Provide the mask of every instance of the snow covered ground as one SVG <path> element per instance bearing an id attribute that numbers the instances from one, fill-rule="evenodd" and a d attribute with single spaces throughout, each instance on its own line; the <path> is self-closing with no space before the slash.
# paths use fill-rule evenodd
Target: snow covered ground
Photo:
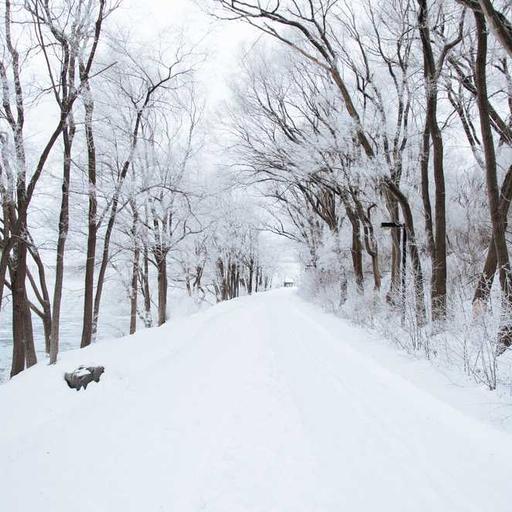
<path id="1" fill-rule="evenodd" d="M 512 405 L 497 401 L 496 395 L 442 374 L 424 361 L 416 361 L 379 342 L 369 334 L 306 303 L 292 289 L 274 291 L 227 302 L 159 328 L 63 354 L 57 366 L 38 365 L 0 387 L 0 502 L 2 512 L 126 511 L 211 512 L 316 512 L 362 511 L 511 512 L 512 436 L 505 417 L 512 415 Z M 62 375 L 80 364 L 101 364 L 107 368 L 99 384 L 92 383 L 84 393 L 68 389 Z"/>

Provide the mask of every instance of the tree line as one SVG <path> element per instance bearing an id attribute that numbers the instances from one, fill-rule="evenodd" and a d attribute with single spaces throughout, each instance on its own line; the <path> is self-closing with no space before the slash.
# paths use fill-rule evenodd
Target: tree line
<path id="1" fill-rule="evenodd" d="M 243 178 L 256 185 L 274 203 L 273 230 L 298 242 L 303 249 L 303 260 L 318 290 L 330 284 L 339 308 L 347 299 L 347 288 L 364 295 L 369 273 L 373 290 L 379 293 L 385 281 L 384 297 L 391 309 L 413 308 L 414 330 L 436 332 L 471 300 L 475 319 L 500 312 L 492 347 L 492 361 L 512 344 L 512 294 L 507 222 L 512 191 L 512 171 L 510 147 L 512 142 L 511 5 L 497 0 L 398 0 L 350 2 L 341 0 L 263 1 L 215 0 L 212 10 L 219 19 L 245 22 L 266 36 L 265 43 L 243 55 L 240 76 L 233 88 L 236 101 L 227 128 L 236 145 L 235 154 Z M 403 287 L 401 240 L 406 244 L 408 261 L 407 296 L 400 294 Z M 498 308 L 490 307 L 493 284 L 498 276 Z M 393 226 L 386 235 L 380 223 Z"/>
<path id="2" fill-rule="evenodd" d="M 134 38 L 119 16 L 119 0 L 4 0 L 2 7 L 0 74 L 1 85 L 0 192 L 2 206 L 0 222 L 0 308 L 3 315 L 12 314 L 12 377 L 37 362 L 36 334 L 42 331 L 49 363 L 55 363 L 59 354 L 62 312 L 66 305 L 66 280 L 71 268 L 78 272 L 83 288 L 82 329 L 76 346 L 87 347 L 97 338 L 105 294 L 114 275 L 116 286 L 122 283 L 129 309 L 129 333 L 136 332 L 138 322 L 147 327 L 164 324 L 169 316 L 168 293 L 171 285 L 181 287 L 191 297 L 199 300 L 223 300 L 268 287 L 271 263 L 264 260 L 258 227 L 250 215 L 241 213 L 240 199 L 229 189 L 215 187 L 215 177 L 208 178 L 201 174 L 204 151 L 204 98 L 197 85 L 196 73 L 205 57 L 177 28 L 169 31 L 158 44 Z"/>

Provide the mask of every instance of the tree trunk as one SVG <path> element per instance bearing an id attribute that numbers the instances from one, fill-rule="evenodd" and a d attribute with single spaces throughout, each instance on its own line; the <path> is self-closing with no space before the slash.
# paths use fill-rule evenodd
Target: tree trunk
<path id="1" fill-rule="evenodd" d="M 164 251 L 158 251 L 160 252 L 157 259 L 157 269 L 158 299 L 158 326 L 162 325 L 166 322 L 167 300 L 167 289 L 168 285 L 167 272 L 167 253 Z"/>
<path id="2" fill-rule="evenodd" d="M 354 201 L 356 205 L 357 213 L 363 225 L 363 230 L 365 250 L 371 258 L 372 266 L 372 271 L 374 279 L 374 290 L 379 291 L 381 287 L 381 278 L 379 264 L 378 245 L 374 235 L 374 229 L 371 220 L 371 209 L 376 206 L 375 204 L 370 206 L 365 212 L 358 198 L 354 196 Z"/>
<path id="3" fill-rule="evenodd" d="M 45 340 L 45 352 L 49 355 L 50 351 L 51 329 L 52 322 L 51 305 L 49 297 L 49 293 L 46 280 L 45 268 L 39 253 L 32 240 L 30 238 L 30 243 L 28 249 L 38 269 L 39 280 L 41 289 L 41 294 L 37 290 L 37 286 L 29 271 L 27 274 L 42 308 L 42 314 L 41 319 L 43 324 L 43 328 Z"/>
<path id="4" fill-rule="evenodd" d="M 498 335 L 498 341 L 497 354 L 501 353 L 512 344 L 512 327 L 511 323 L 512 305 L 512 288 L 509 257 L 505 232 L 506 220 L 500 207 L 499 190 L 497 178 L 497 168 L 495 151 L 489 115 L 486 72 L 487 56 L 487 28 L 483 14 L 474 11 L 477 31 L 477 48 L 475 82 L 477 89 L 477 99 L 485 161 L 487 191 L 496 256 L 502 293 L 502 321 Z"/>
<path id="5" fill-rule="evenodd" d="M 247 285 L 247 292 L 250 296 L 251 295 L 253 290 L 253 283 L 254 267 L 254 263 L 251 259 L 251 261 L 249 265 L 249 269 Z"/>
<path id="6" fill-rule="evenodd" d="M 400 288 L 400 270 L 401 266 L 400 247 L 400 233 L 396 230 L 391 230 L 391 266 L 390 287 L 386 295 L 386 301 L 390 304 L 396 305 L 398 302 L 398 296 Z M 395 223 L 399 223 L 399 211 L 398 204 L 395 198 L 385 188 L 386 206 L 391 218 L 391 222 Z"/>
<path id="7" fill-rule="evenodd" d="M 202 278 L 204 270 L 204 267 L 201 265 L 197 265 L 196 268 L 196 273 L 195 278 L 193 284 L 193 288 L 197 291 L 201 291 L 204 295 L 204 291 L 202 287 Z"/>
<path id="8" fill-rule="evenodd" d="M 134 334 L 136 332 L 137 322 L 138 288 L 139 260 L 140 250 L 138 244 L 134 247 L 133 255 L 132 276 L 130 290 L 130 334 Z"/>
<path id="9" fill-rule="evenodd" d="M 372 267 L 372 271 L 374 279 L 374 289 L 375 291 L 379 291 L 381 287 L 381 276 L 380 272 L 378 254 L 377 252 L 372 252 L 371 255 Z"/>
<path id="10" fill-rule="evenodd" d="M 31 313 L 30 302 L 28 298 L 26 287 L 26 281 L 25 286 L 24 306 L 23 310 L 24 318 L 23 326 L 25 343 L 25 351 L 26 367 L 29 368 L 37 363 L 37 358 L 35 348 L 33 332 L 33 326 Z"/>
<path id="11" fill-rule="evenodd" d="M 150 293 L 149 278 L 149 260 L 147 247 L 144 246 L 143 253 L 143 271 L 141 277 L 142 281 L 141 287 L 144 299 L 144 323 L 146 328 L 152 327 L 151 299 Z"/>
<path id="12" fill-rule="evenodd" d="M 93 312 L 94 296 L 94 280 L 98 224 L 96 219 L 97 213 L 96 180 L 96 152 L 93 128 L 93 120 L 94 104 L 90 87 L 88 80 L 84 80 L 84 93 L 83 93 L 85 113 L 85 135 L 87 147 L 88 171 L 88 227 L 84 290 L 83 321 L 81 340 L 81 347 L 88 346 L 92 340 L 94 316 Z M 82 77 L 83 71 L 83 65 L 80 68 Z"/>
<path id="13" fill-rule="evenodd" d="M 436 122 L 433 126 L 434 132 L 432 136 L 433 142 L 434 177 L 435 187 L 435 228 L 434 251 L 432 274 L 432 288 L 431 292 L 432 306 L 432 316 L 433 320 L 442 319 L 446 317 L 446 287 L 447 275 L 446 252 L 446 228 L 445 195 L 445 187 L 443 161 L 443 143 L 441 133 Z"/>
<path id="14" fill-rule="evenodd" d="M 258 266 L 256 266 L 255 281 L 254 288 L 256 293 L 258 292 L 259 286 L 260 276 L 259 278 L 260 272 L 260 267 Z"/>
<path id="15" fill-rule="evenodd" d="M 418 15 L 419 28 L 423 50 L 425 83 L 427 106 L 426 124 L 432 141 L 434 178 L 435 187 L 434 240 L 432 263 L 431 306 L 433 320 L 446 318 L 446 282 L 447 278 L 446 255 L 446 229 L 444 161 L 444 152 L 442 134 L 437 121 L 438 81 L 438 72 L 432 49 L 429 26 L 427 4 L 426 0 L 417 0 L 420 7 Z"/>
<path id="16" fill-rule="evenodd" d="M 59 348 L 60 320 L 64 273 L 64 266 L 65 246 L 69 228 L 69 196 L 71 165 L 71 154 L 73 141 L 75 133 L 75 127 L 71 113 L 67 119 L 65 127 L 63 131 L 64 153 L 61 206 L 59 218 L 55 281 L 54 286 L 53 304 L 50 343 L 50 364 L 54 364 L 57 360 Z"/>
<path id="17" fill-rule="evenodd" d="M 139 244 L 137 239 L 138 233 L 138 214 L 136 205 L 132 203 L 133 219 L 131 234 L 134 244 L 133 251 L 132 274 L 130 288 L 130 334 L 136 333 L 137 321 L 138 287 L 139 266 L 140 250 Z"/>
<path id="18" fill-rule="evenodd" d="M 474 314 L 486 309 L 497 266 L 497 255 L 494 237 L 492 237 L 489 245 L 484 267 L 478 281 L 473 298 Z M 505 220 L 505 230 L 510 204 L 512 200 L 512 165 L 508 170 L 501 187 L 499 203 L 499 207 L 502 216 Z"/>
<path id="19" fill-rule="evenodd" d="M 477 0 L 479 3 L 488 22 L 491 29 L 496 37 L 500 42 L 508 54 L 509 57 L 512 58 L 512 26 L 510 23 L 501 12 L 495 10 L 491 0 Z"/>
<path id="20" fill-rule="evenodd" d="M 82 348 L 90 344 L 97 334 L 100 306 L 107 267 L 109 262 L 110 248 L 110 241 L 115 223 L 117 213 L 118 201 L 117 194 L 114 198 L 105 234 L 103 246 L 102 257 L 96 287 L 96 293 L 94 299 L 93 313 L 91 331 L 91 337 L 88 339 L 82 340 L 81 347 Z"/>
<path id="21" fill-rule="evenodd" d="M 24 241 L 20 239 L 15 246 L 12 264 L 11 278 L 12 288 L 12 318 L 13 340 L 13 353 L 11 371 L 11 377 L 19 373 L 37 362 L 35 355 L 31 323 L 31 316 L 28 303 L 25 284 L 27 271 L 27 249 Z"/>
<path id="22" fill-rule="evenodd" d="M 3 298 L 3 294 L 5 286 L 5 282 L 7 271 L 9 267 L 10 260 L 10 256 L 12 249 L 14 245 L 14 238 L 11 234 L 7 240 L 4 237 L 2 248 L 0 260 L 0 311 L 2 310 Z"/>
<path id="23" fill-rule="evenodd" d="M 421 179 L 421 190 L 423 206 L 423 210 L 425 225 L 425 231 L 427 242 L 427 247 L 429 255 L 432 259 L 435 252 L 434 241 L 434 236 L 432 218 L 432 210 L 430 198 L 429 183 L 429 169 L 430 137 L 430 132 L 426 123 L 425 125 L 423 134 L 422 151 L 420 159 Z"/>
<path id="24" fill-rule="evenodd" d="M 352 228 L 352 244 L 351 251 L 352 261 L 356 285 L 359 292 L 363 292 L 364 286 L 363 262 L 362 259 L 362 245 L 360 235 L 360 222 L 354 213 L 349 214 L 347 211 Z"/>
<path id="25" fill-rule="evenodd" d="M 396 185 L 390 180 L 386 180 L 386 184 L 390 191 L 397 200 L 401 208 L 407 233 L 408 246 L 413 274 L 416 310 L 416 321 L 419 326 L 423 326 L 426 321 L 426 313 L 424 297 L 424 287 L 423 276 L 420 257 L 416 241 L 415 231 L 412 213 L 408 200 Z"/>

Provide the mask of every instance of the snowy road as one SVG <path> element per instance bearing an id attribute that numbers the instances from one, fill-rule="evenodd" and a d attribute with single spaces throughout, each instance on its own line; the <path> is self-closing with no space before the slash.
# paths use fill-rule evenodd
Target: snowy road
<path id="1" fill-rule="evenodd" d="M 7 512 L 86 512 L 203 512 L 334 512 L 347 511 L 510 512 L 512 508 L 512 436 L 471 418 L 356 348 L 364 333 L 337 319 L 331 319 L 287 289 L 229 302 L 160 329 L 153 329 L 124 340 L 100 344 L 85 351 L 69 352 L 56 368 L 38 367 L 0 388 L 0 510 Z M 106 365 L 103 382 L 79 393 L 67 389 L 61 380 L 63 370 L 89 361 Z"/>

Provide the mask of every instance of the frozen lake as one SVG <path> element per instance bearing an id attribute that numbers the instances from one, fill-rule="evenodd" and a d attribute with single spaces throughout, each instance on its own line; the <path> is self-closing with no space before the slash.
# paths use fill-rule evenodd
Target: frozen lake
<path id="1" fill-rule="evenodd" d="M 100 320 L 98 340 L 113 337 L 119 337 L 129 333 L 129 317 L 128 300 L 122 284 L 112 279 L 106 282 L 100 315 Z M 60 351 L 79 348 L 82 328 L 83 292 L 80 278 L 75 277 L 67 280 L 65 293 L 62 304 L 60 339 Z M 10 297 L 6 297 L 3 310 L 0 316 L 0 382 L 4 382 L 9 376 L 12 354 L 12 327 L 10 301 Z M 41 322 L 37 316 L 33 314 L 33 323 L 36 347 L 39 362 L 45 361 L 46 357 L 44 350 L 44 336 Z"/>

